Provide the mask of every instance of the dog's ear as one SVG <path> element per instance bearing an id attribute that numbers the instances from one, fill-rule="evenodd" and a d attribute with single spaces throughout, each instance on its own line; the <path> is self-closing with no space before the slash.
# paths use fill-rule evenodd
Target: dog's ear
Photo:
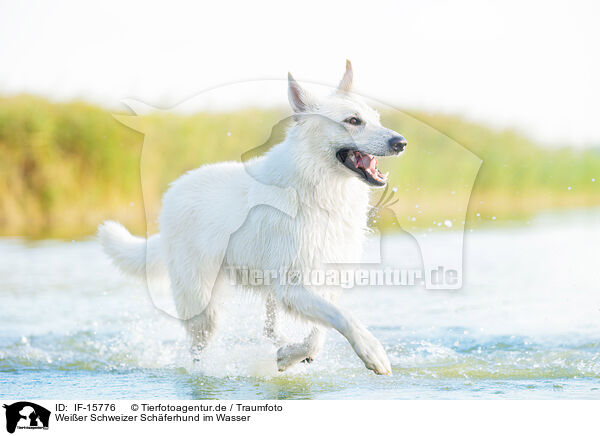
<path id="1" fill-rule="evenodd" d="M 312 104 L 311 101 L 311 97 L 296 81 L 290 73 L 288 73 L 288 97 L 290 104 L 292 108 L 295 113 L 304 112 L 308 111 Z"/>
<path id="2" fill-rule="evenodd" d="M 352 65 L 350 61 L 346 59 L 346 69 L 343 77 L 338 86 L 337 91 L 341 93 L 346 93 L 350 92 L 352 88 L 353 78 L 353 74 Z"/>

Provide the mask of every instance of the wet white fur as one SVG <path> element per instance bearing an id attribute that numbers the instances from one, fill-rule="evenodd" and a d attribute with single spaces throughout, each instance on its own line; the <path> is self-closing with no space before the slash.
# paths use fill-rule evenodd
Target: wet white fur
<path id="1" fill-rule="evenodd" d="M 289 76 L 289 96 L 296 120 L 283 141 L 263 156 L 245 163 L 227 162 L 205 166 L 187 173 L 174 182 L 164 196 L 160 221 L 160 234 L 144 239 L 133 236 L 117 222 L 107 222 L 100 226 L 99 235 L 105 250 L 121 270 L 139 276 L 168 273 L 178 312 L 192 338 L 194 351 L 199 352 L 206 344 L 215 328 L 219 310 L 218 297 L 224 279 L 223 267 L 247 267 L 262 270 L 302 270 L 320 268 L 329 263 L 354 263 L 360 260 L 369 204 L 369 185 L 335 159 L 335 151 L 351 142 L 362 152 L 378 155 L 392 154 L 387 140 L 398 134 L 381 126 L 377 112 L 349 94 L 352 80 L 350 63 L 337 91 L 325 98 L 315 98 L 305 91 Z M 379 374 L 391 374 L 390 363 L 381 344 L 357 319 L 336 304 L 339 289 L 315 288 L 307 289 L 301 286 L 283 286 L 276 282 L 271 286 L 263 286 L 256 290 L 266 296 L 268 317 L 264 332 L 280 345 L 277 356 L 279 369 L 283 370 L 304 359 L 312 359 L 323 345 L 325 327 L 332 327 L 345 336 L 366 367 Z M 302 343 L 282 344 L 277 331 L 276 314 L 281 308 L 314 324 L 311 333 Z M 360 126 L 352 126 L 342 121 L 352 116 L 358 116 L 365 122 Z"/>

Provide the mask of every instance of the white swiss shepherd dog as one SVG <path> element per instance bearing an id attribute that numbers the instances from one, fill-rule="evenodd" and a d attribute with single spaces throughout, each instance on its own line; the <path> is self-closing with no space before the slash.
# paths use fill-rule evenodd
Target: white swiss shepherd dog
<path id="1" fill-rule="evenodd" d="M 402 154 L 407 141 L 396 132 L 382 126 L 377 112 L 351 94 L 353 75 L 351 64 L 348 60 L 345 73 L 337 89 L 325 98 L 308 94 L 289 74 L 288 81 L 288 98 L 294 113 L 292 126 L 287 130 L 285 139 L 261 156 L 245 162 L 227 162 L 203 166 L 187 173 L 174 182 L 164 196 L 160 219 L 160 233 L 145 239 L 133 236 L 120 224 L 108 221 L 99 227 L 99 236 L 106 252 L 123 272 L 142 277 L 155 274 L 168 276 L 177 311 L 191 337 L 193 353 L 199 353 L 207 344 L 217 324 L 220 290 L 228 284 L 225 271 L 240 267 L 264 271 L 280 270 L 308 271 L 334 265 L 360 262 L 367 226 L 370 188 L 386 185 L 386 176 L 378 170 L 376 157 Z M 351 314 L 336 304 L 341 287 L 313 287 L 275 281 L 253 288 L 266 299 L 265 334 L 278 345 L 277 366 L 281 372 L 301 361 L 310 362 L 323 346 L 326 327 L 332 327 L 344 336 L 367 368 L 378 374 L 391 374 L 390 362 L 380 342 Z M 281 309 L 310 323 L 310 333 L 301 343 L 285 343 L 277 331 L 277 314 Z M 273 197 L 272 185 L 282 192 L 293 192 L 295 211 L 291 216 L 280 208 L 263 205 L 276 200 L 262 201 L 260 197 Z"/>

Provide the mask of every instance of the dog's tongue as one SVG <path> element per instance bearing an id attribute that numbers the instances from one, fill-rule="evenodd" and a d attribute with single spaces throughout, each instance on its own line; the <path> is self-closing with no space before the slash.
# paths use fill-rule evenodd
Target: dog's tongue
<path id="1" fill-rule="evenodd" d="M 369 169 L 373 171 L 376 169 L 377 161 L 373 156 L 366 154 L 363 155 L 359 153 L 357 164 L 357 168 L 361 168 L 366 170 Z"/>
<path id="2" fill-rule="evenodd" d="M 352 151 L 354 152 L 349 152 L 346 158 L 346 164 L 348 165 L 352 164 L 355 168 L 363 170 L 366 174 L 370 175 L 371 178 L 379 182 L 384 184 L 386 180 L 386 176 L 381 173 L 377 167 L 377 160 L 374 155 L 364 154 L 358 151 Z"/>

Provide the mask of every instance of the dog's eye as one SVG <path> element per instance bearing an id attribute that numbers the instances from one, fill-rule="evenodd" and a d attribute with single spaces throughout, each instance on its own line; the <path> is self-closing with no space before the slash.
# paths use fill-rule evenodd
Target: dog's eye
<path id="1" fill-rule="evenodd" d="M 357 126 L 362 124 L 362 120 L 356 117 L 351 117 L 343 121 L 349 124 Z"/>

